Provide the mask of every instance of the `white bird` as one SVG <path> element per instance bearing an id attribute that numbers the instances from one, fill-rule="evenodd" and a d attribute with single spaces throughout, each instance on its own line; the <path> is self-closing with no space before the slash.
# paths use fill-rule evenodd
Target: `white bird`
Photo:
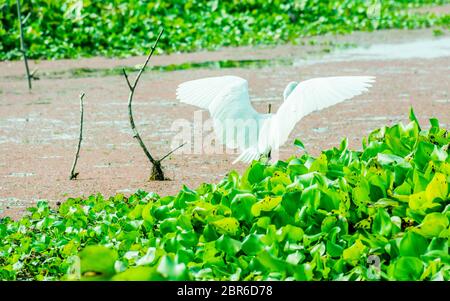
<path id="1" fill-rule="evenodd" d="M 271 150 L 276 150 L 285 143 L 296 124 L 305 116 L 315 111 L 323 109 L 344 101 L 368 91 L 375 79 L 373 76 L 351 76 L 316 78 L 300 82 L 290 82 L 286 87 L 283 94 L 284 101 L 275 114 L 262 114 L 257 112 L 251 104 L 248 89 L 248 84 L 245 79 L 235 76 L 222 76 L 199 79 L 185 82 L 179 85 L 177 89 L 177 99 L 184 103 L 196 106 L 209 111 L 213 119 L 214 125 L 214 131 L 219 141 L 232 149 L 239 148 L 242 152 L 233 164 L 239 161 L 248 163 L 258 159 L 262 156 L 270 154 Z"/>

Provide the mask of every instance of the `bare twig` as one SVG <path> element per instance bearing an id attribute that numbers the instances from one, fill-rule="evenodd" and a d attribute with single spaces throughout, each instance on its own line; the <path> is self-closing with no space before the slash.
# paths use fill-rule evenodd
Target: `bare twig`
<path id="1" fill-rule="evenodd" d="M 130 90 L 131 90 L 135 89 L 132 87 L 127 74 L 125 68 L 122 69 L 122 70 L 128 86 Z"/>
<path id="2" fill-rule="evenodd" d="M 186 142 L 183 143 L 174 149 L 172 150 L 160 159 L 158 160 L 161 162 L 173 153 L 185 145 L 186 145 Z"/>
<path id="3" fill-rule="evenodd" d="M 79 173 L 75 171 L 76 166 L 78 158 L 79 158 L 79 154 L 83 137 L 83 123 L 84 117 L 83 119 L 84 113 L 84 104 L 83 102 L 85 94 L 83 91 L 80 95 L 80 125 L 79 138 L 76 153 L 71 170 L 70 175 L 70 180 L 76 179 Z"/>
<path id="4" fill-rule="evenodd" d="M 151 48 L 151 51 L 146 60 L 144 64 L 141 68 L 137 76 L 136 77 L 133 87 L 133 91 L 135 89 L 138 82 L 149 61 L 153 54 L 160 39 L 164 31 L 162 28 L 154 44 Z"/>
<path id="5" fill-rule="evenodd" d="M 17 6 L 17 13 L 19 22 L 20 36 L 20 44 L 21 48 L 20 51 L 22 52 L 26 70 L 28 83 L 28 86 L 30 90 L 32 89 L 32 85 L 31 83 L 32 77 L 30 74 L 25 44 L 24 42 L 24 38 L 22 24 L 21 9 L 20 4 L 20 0 L 16 0 Z M 25 18 L 28 19 L 29 15 Z"/>
<path id="6" fill-rule="evenodd" d="M 38 80 L 39 78 L 36 74 L 38 70 L 38 68 L 36 68 L 31 72 L 30 77 L 33 79 Z"/>
<path id="7" fill-rule="evenodd" d="M 130 90 L 128 100 L 128 112 L 130 125 L 133 132 L 133 137 L 137 139 L 138 142 L 148 159 L 152 165 L 152 173 L 149 180 L 165 180 L 164 174 L 162 170 L 161 160 L 157 160 L 151 155 L 141 137 L 135 125 L 133 115 L 132 107 L 132 103 L 134 95 L 136 88 L 141 76 L 149 62 L 164 31 L 162 28 L 154 44 L 151 48 L 149 55 L 148 55 L 144 64 L 140 69 L 133 83 L 131 83 L 125 69 L 122 70 L 129 89 Z"/>

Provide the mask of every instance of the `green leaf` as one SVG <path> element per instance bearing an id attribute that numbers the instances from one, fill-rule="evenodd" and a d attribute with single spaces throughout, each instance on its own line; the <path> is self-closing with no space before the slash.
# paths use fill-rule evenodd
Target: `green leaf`
<path id="1" fill-rule="evenodd" d="M 284 237 L 288 239 L 290 241 L 297 242 L 302 240 L 304 233 L 303 229 L 302 228 L 291 225 L 287 225 L 283 227 L 282 228 L 282 237 Z"/>
<path id="2" fill-rule="evenodd" d="M 242 244 L 240 241 L 236 240 L 233 239 L 228 236 L 223 235 L 217 240 L 216 241 L 216 248 L 224 252 L 228 255 L 233 257 L 236 253 L 240 251 Z"/>
<path id="3" fill-rule="evenodd" d="M 144 206 L 139 204 L 137 205 L 136 205 L 134 209 L 128 214 L 128 217 L 133 220 L 134 220 L 138 219 L 142 217 L 142 213 Z"/>
<path id="4" fill-rule="evenodd" d="M 435 146 L 431 143 L 424 141 L 420 141 L 415 152 L 413 161 L 417 166 L 420 170 L 424 170 L 426 166 L 431 159 L 431 155 L 433 152 L 435 148 Z"/>
<path id="5" fill-rule="evenodd" d="M 159 263 L 157 267 L 157 272 L 159 272 L 162 276 L 168 280 L 174 280 L 179 281 L 186 280 L 190 280 L 189 277 L 188 271 L 186 265 L 183 263 L 179 263 L 174 259 L 171 257 L 167 255 L 166 255 L 161 258 Z"/>
<path id="6" fill-rule="evenodd" d="M 447 217 L 443 214 L 438 212 L 432 212 L 434 213 L 427 214 L 421 224 L 418 226 L 417 231 L 419 233 L 427 238 L 436 237 L 444 230 L 449 226 L 449 221 Z"/>
<path id="7" fill-rule="evenodd" d="M 242 193 L 244 194 L 239 194 L 235 195 L 231 203 L 230 209 L 232 210 L 233 214 L 234 217 L 239 220 L 251 221 L 253 217 L 252 210 L 251 212 L 252 207 L 257 201 L 256 197 L 252 194 L 248 193 Z"/>
<path id="8" fill-rule="evenodd" d="M 394 275 L 396 280 L 405 281 L 410 281 L 419 280 L 423 270 L 423 262 L 416 257 L 399 257 L 395 263 L 394 270 Z"/>
<path id="9" fill-rule="evenodd" d="M 183 186 L 183 188 L 178 194 L 173 202 L 175 208 L 179 209 L 185 207 L 187 203 L 192 202 L 193 202 L 198 199 L 197 193 L 186 186 Z"/>
<path id="10" fill-rule="evenodd" d="M 313 280 L 313 270 L 312 266 L 308 263 L 303 264 L 297 265 L 294 267 L 295 271 L 294 277 L 295 275 L 295 280 L 300 281 L 309 281 Z"/>
<path id="11" fill-rule="evenodd" d="M 374 218 L 372 226 L 372 232 L 380 235 L 385 237 L 389 237 L 391 233 L 392 229 L 392 222 L 390 216 L 384 208 L 378 208 L 377 213 Z"/>
<path id="12" fill-rule="evenodd" d="M 328 169 L 328 160 L 326 155 L 325 154 L 321 154 L 311 165 L 311 166 L 309 170 L 310 172 L 317 171 L 322 173 L 326 173 Z"/>
<path id="13" fill-rule="evenodd" d="M 445 162 L 448 157 L 448 154 L 445 146 L 441 148 L 435 147 L 433 151 L 430 156 L 430 159 L 435 162 Z"/>
<path id="14" fill-rule="evenodd" d="M 248 234 L 250 235 L 246 236 L 242 242 L 242 246 L 241 247 L 244 253 L 250 256 L 253 256 L 257 254 L 262 250 L 264 246 L 261 240 L 260 236 L 253 234 Z"/>
<path id="15" fill-rule="evenodd" d="M 289 266 L 288 263 L 278 259 L 266 252 L 261 252 L 256 256 L 256 260 L 266 269 L 270 271 L 277 272 L 283 272 L 287 270 Z"/>
<path id="16" fill-rule="evenodd" d="M 239 225 L 239 221 L 235 218 L 231 217 L 226 217 L 215 221 L 211 223 L 217 230 L 219 233 L 224 234 L 228 234 L 234 236 L 238 233 L 240 224 Z"/>
<path id="17" fill-rule="evenodd" d="M 152 247 L 149 247 L 145 255 L 136 260 L 136 265 L 147 265 L 153 263 L 157 257 L 157 252 L 156 248 Z"/>
<path id="18" fill-rule="evenodd" d="M 168 218 L 161 222 L 160 226 L 160 230 L 163 235 L 174 232 L 176 231 L 177 223 L 177 219 L 173 218 Z"/>
<path id="19" fill-rule="evenodd" d="M 441 173 L 436 173 L 431 181 L 428 185 L 426 189 L 426 194 L 427 200 L 431 202 L 435 200 L 437 198 L 444 200 L 447 198 L 448 192 L 448 186 L 447 179 L 445 175 Z"/>
<path id="20" fill-rule="evenodd" d="M 339 257 L 343 254 L 344 248 L 341 246 L 329 240 L 328 240 L 326 244 L 326 250 L 328 254 L 332 257 Z M 346 256 L 351 256 L 347 251 Z"/>
<path id="21" fill-rule="evenodd" d="M 198 235 L 192 230 L 188 230 L 190 231 L 183 231 L 178 234 L 177 239 L 182 245 L 188 248 L 194 247 L 197 245 L 198 241 Z"/>
<path id="22" fill-rule="evenodd" d="M 420 132 L 421 130 L 420 124 L 416 116 L 415 115 L 413 108 L 414 107 L 410 107 L 409 120 L 416 123 L 419 130 Z"/>
<path id="23" fill-rule="evenodd" d="M 405 181 L 399 186 L 395 188 L 394 192 L 399 195 L 404 195 L 408 196 L 412 193 L 412 189 L 411 185 L 407 182 Z"/>
<path id="24" fill-rule="evenodd" d="M 266 212 L 271 211 L 281 203 L 282 199 L 282 197 L 276 196 L 277 197 L 266 196 L 264 199 L 256 203 L 251 207 L 251 211 L 254 216 L 258 217 L 261 213 L 261 211 L 262 211 Z"/>
<path id="25" fill-rule="evenodd" d="M 123 272 L 115 275 L 111 280 L 116 281 L 160 281 L 164 280 L 164 277 L 163 277 L 158 273 L 154 267 L 132 267 L 134 268 L 130 268 Z"/>
<path id="26" fill-rule="evenodd" d="M 355 204 L 359 206 L 360 205 L 370 202 L 370 187 L 368 182 L 365 178 L 361 178 L 360 182 L 352 191 L 352 197 Z"/>
<path id="27" fill-rule="evenodd" d="M 427 193 L 424 191 L 410 195 L 409 200 L 409 206 L 411 209 L 420 211 L 435 207 L 438 204 L 434 204 L 427 196 Z"/>
<path id="28" fill-rule="evenodd" d="M 278 185 L 283 187 L 288 185 L 292 183 L 291 182 L 290 178 L 286 173 L 279 171 L 275 171 L 273 174 L 273 175 L 270 180 L 270 182 L 274 188 L 275 187 L 278 186 Z M 274 189 L 272 189 L 272 192 L 274 192 Z M 284 193 L 284 188 L 283 191 Z"/>
<path id="29" fill-rule="evenodd" d="M 257 161 L 254 161 L 243 175 L 243 179 L 245 179 L 252 185 L 258 183 L 264 179 L 264 165 Z"/>
<path id="30" fill-rule="evenodd" d="M 298 147 L 299 149 L 303 151 L 304 149 L 305 151 L 305 147 L 303 143 L 299 139 L 295 139 L 294 141 L 294 145 Z"/>
<path id="31" fill-rule="evenodd" d="M 420 255 L 424 254 L 427 249 L 428 245 L 428 243 L 426 239 L 421 235 L 412 231 L 408 231 L 403 237 L 400 242 L 400 256 L 405 256 L 420 257 Z"/>
<path id="32" fill-rule="evenodd" d="M 66 257 L 68 257 L 75 254 L 78 248 L 78 244 L 74 239 L 70 241 L 62 248 L 61 254 L 65 256 Z"/>
<path id="33" fill-rule="evenodd" d="M 349 263 L 354 266 L 360 261 L 362 256 L 366 249 L 366 248 L 359 238 L 353 245 L 343 251 L 343 256 L 342 258 Z"/>
<path id="34" fill-rule="evenodd" d="M 154 205 L 151 203 L 147 203 L 142 210 L 142 212 L 141 214 L 143 219 L 148 222 L 152 224 L 154 223 L 154 219 L 151 213 L 151 211 Z"/>
<path id="35" fill-rule="evenodd" d="M 84 280 L 96 280 L 105 279 L 115 273 L 114 265 L 116 260 L 118 259 L 118 255 L 116 251 L 103 246 L 87 246 L 79 253 L 80 261 L 80 270 Z"/>
<path id="36" fill-rule="evenodd" d="M 305 254 L 304 256 L 302 252 L 297 251 L 296 252 L 289 254 L 286 259 L 287 262 L 293 265 L 297 265 L 302 261 L 305 259 Z"/>

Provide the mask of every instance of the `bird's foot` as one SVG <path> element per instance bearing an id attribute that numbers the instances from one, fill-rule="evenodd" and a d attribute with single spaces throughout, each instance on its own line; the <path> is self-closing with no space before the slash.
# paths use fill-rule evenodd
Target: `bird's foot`
<path id="1" fill-rule="evenodd" d="M 265 165 L 270 165 L 270 159 L 271 159 L 269 155 L 266 155 L 262 154 L 259 159 L 260 163 L 261 163 Z"/>

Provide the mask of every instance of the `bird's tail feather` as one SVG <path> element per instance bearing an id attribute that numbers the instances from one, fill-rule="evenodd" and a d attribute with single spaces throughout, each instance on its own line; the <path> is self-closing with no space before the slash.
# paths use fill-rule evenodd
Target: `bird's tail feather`
<path id="1" fill-rule="evenodd" d="M 252 147 L 245 149 L 233 162 L 232 164 L 235 164 L 240 161 L 246 163 L 250 163 L 256 160 L 260 157 L 260 154 L 257 149 L 258 148 Z"/>

